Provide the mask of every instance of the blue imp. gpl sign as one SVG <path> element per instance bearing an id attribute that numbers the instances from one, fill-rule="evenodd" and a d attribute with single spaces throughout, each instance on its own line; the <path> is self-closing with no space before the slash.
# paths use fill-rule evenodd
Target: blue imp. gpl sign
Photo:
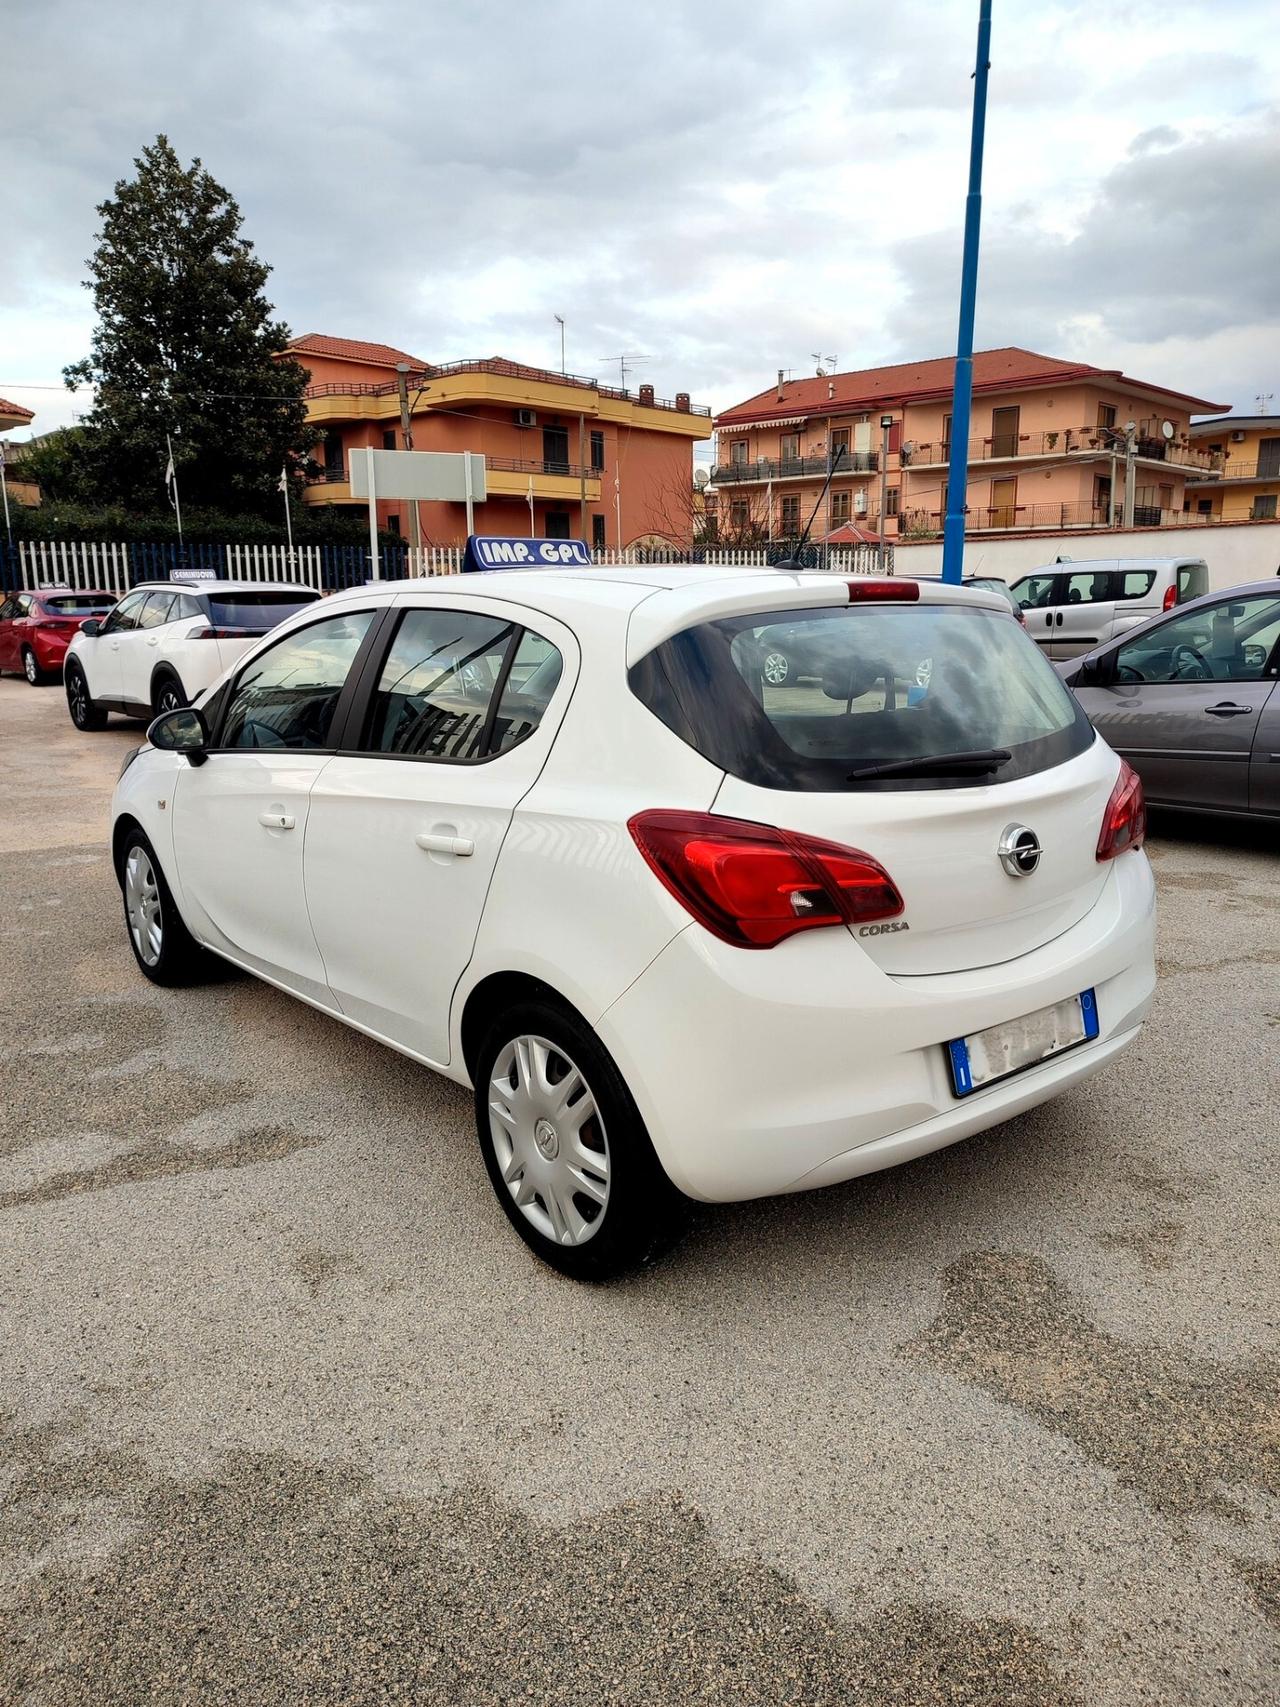
<path id="1" fill-rule="evenodd" d="M 519 568 L 592 567 L 589 549 L 583 540 L 520 538 L 493 536 L 471 536 L 467 541 L 462 567 L 463 572 L 472 572 Z"/>

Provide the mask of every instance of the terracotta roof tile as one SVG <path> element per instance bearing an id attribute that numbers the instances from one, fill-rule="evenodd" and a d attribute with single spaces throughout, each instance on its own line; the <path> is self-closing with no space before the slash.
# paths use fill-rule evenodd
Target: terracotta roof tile
<path id="1" fill-rule="evenodd" d="M 311 333 L 290 341 L 288 350 L 299 355 L 309 354 L 393 368 L 400 362 L 406 362 L 418 370 L 429 365 L 418 358 L 396 348 L 384 344 Z"/>
<path id="2" fill-rule="evenodd" d="M 0 397 L 0 415 L 18 417 L 25 422 L 34 418 L 34 411 Z"/>

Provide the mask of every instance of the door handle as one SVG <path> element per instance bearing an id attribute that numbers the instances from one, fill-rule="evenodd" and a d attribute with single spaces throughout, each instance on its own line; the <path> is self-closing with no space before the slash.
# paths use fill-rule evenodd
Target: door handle
<path id="1" fill-rule="evenodd" d="M 474 852 L 474 842 L 468 839 L 448 834 L 437 834 L 425 833 L 415 836 L 416 845 L 425 852 L 451 854 L 459 858 L 471 856 Z"/>
<path id="2" fill-rule="evenodd" d="M 147 645 L 154 647 L 159 645 L 159 641 L 158 636 L 152 636 L 147 639 Z"/>
<path id="3" fill-rule="evenodd" d="M 1056 614 L 1056 626 L 1062 626 L 1063 622 L 1063 613 L 1060 612 Z"/>
<path id="4" fill-rule="evenodd" d="M 1222 702 L 1216 705 L 1204 708 L 1207 714 L 1219 717 L 1229 717 L 1252 713 L 1253 707 L 1227 702 Z"/>
<path id="5" fill-rule="evenodd" d="M 263 811 L 258 816 L 259 823 L 265 828 L 280 830 L 291 830 L 295 828 L 296 820 L 293 815 L 277 811 Z"/>

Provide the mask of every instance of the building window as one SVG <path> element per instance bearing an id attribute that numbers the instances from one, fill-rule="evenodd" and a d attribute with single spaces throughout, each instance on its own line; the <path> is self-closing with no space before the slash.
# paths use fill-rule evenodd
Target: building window
<path id="1" fill-rule="evenodd" d="M 1258 495 L 1254 498 L 1251 511 L 1251 519 L 1277 519 L 1277 495 Z"/>
<path id="2" fill-rule="evenodd" d="M 846 428 L 832 430 L 830 437 L 829 452 L 832 463 L 839 454 L 841 466 L 847 468 L 851 466 L 849 455 L 850 447 L 850 430 Z"/>
<path id="3" fill-rule="evenodd" d="M 1112 485 L 1109 476 L 1095 476 L 1093 484 L 1093 507 L 1095 520 L 1109 519 Z"/>
<path id="4" fill-rule="evenodd" d="M 393 451 L 396 449 L 396 434 L 394 429 L 387 429 L 382 431 L 382 449 Z"/>
<path id="5" fill-rule="evenodd" d="M 1102 428 L 1114 430 L 1116 422 L 1117 410 L 1115 405 L 1107 404 L 1099 404 L 1097 414 L 1097 425 Z"/>
<path id="6" fill-rule="evenodd" d="M 832 492 L 830 506 L 831 525 L 835 527 L 847 522 L 850 517 L 850 495 L 848 491 Z"/>
<path id="7" fill-rule="evenodd" d="M 900 489 L 896 486 L 888 486 L 886 490 L 886 497 L 885 512 L 887 517 L 895 517 L 899 515 Z"/>
<path id="8" fill-rule="evenodd" d="M 1213 510 L 1212 500 L 1208 498 L 1197 499 L 1196 509 L 1198 514 L 1207 515 L 1211 515 Z"/>
<path id="9" fill-rule="evenodd" d="M 798 460 L 800 455 L 800 437 L 798 433 L 781 434 L 779 454 L 780 460 L 784 462 Z"/>
<path id="10" fill-rule="evenodd" d="M 568 432 L 566 428 L 557 426 L 550 426 L 543 429 L 543 473 L 568 475 L 570 466 Z M 567 533 L 563 535 L 548 535 L 548 537 L 570 537 Z"/>
<path id="11" fill-rule="evenodd" d="M 593 470 L 603 470 L 605 463 L 605 447 L 604 432 L 593 430 L 590 435 L 590 451 L 591 461 L 590 465 Z"/>
<path id="12" fill-rule="evenodd" d="M 781 499 L 781 531 L 786 537 L 800 532 L 800 495 L 787 495 Z"/>
<path id="13" fill-rule="evenodd" d="M 324 444 L 325 479 L 332 480 L 346 479 L 342 436 L 338 431 L 330 430 L 325 433 Z"/>
<path id="14" fill-rule="evenodd" d="M 387 520 L 387 528 L 394 535 L 399 536 L 401 532 L 401 521 L 399 513 L 393 513 L 388 515 Z"/>
<path id="15" fill-rule="evenodd" d="M 730 519 L 732 528 L 736 531 L 745 529 L 749 522 L 749 503 L 745 500 L 732 500 L 730 507 Z"/>
<path id="16" fill-rule="evenodd" d="M 594 514 L 591 519 L 592 527 L 592 546 L 596 549 L 604 549 L 606 542 L 606 530 L 605 517 L 601 514 Z"/>
<path id="17" fill-rule="evenodd" d="M 949 458 L 953 414 L 947 413 L 943 415 L 942 436 L 942 453 L 944 458 Z"/>
<path id="18" fill-rule="evenodd" d="M 568 512 L 550 510 L 546 513 L 545 522 L 545 537 L 555 539 L 567 539 L 571 538 L 570 525 L 570 517 Z"/>
<path id="19" fill-rule="evenodd" d="M 734 466 L 743 466 L 747 463 L 748 443 L 746 439 L 731 441 L 729 448 L 730 456 L 730 464 Z"/>

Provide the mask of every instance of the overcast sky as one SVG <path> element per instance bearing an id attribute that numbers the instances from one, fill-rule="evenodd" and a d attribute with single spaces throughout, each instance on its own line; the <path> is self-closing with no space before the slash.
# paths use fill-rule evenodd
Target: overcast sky
<path id="1" fill-rule="evenodd" d="M 814 351 L 849 369 L 953 351 L 977 5 L 974 0 L 733 0 L 448 0 L 200 0 L 5 0 L 1 194 L 0 393 L 37 409 L 36 432 L 68 421 L 79 402 L 46 386 L 88 349 L 93 314 L 83 280 L 99 203 L 159 130 L 230 189 L 272 274 L 268 293 L 291 329 L 388 341 L 432 362 L 491 355 L 559 366 L 558 312 L 566 317 L 569 370 L 617 379 L 616 353 L 636 355 L 635 377 L 722 409 L 769 384 L 778 366 L 810 373 Z M 1275 0 L 995 0 L 977 345 L 1014 344 L 1110 366 L 1253 413 L 1257 392 L 1280 394 L 1280 45 Z"/>

